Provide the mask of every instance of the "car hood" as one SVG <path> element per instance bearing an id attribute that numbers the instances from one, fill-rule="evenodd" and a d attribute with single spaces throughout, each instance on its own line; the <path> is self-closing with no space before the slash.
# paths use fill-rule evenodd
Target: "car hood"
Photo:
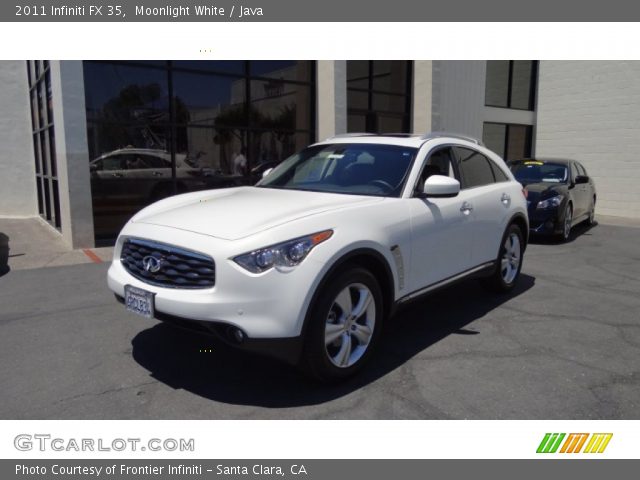
<path id="1" fill-rule="evenodd" d="M 567 187 L 565 184 L 545 182 L 539 183 L 524 184 L 527 191 L 527 200 L 534 202 L 555 196 L 560 194 L 564 195 L 567 191 Z"/>
<path id="2" fill-rule="evenodd" d="M 189 193 L 189 201 L 167 204 L 165 208 L 149 207 L 148 212 L 144 210 L 134 217 L 133 222 L 171 227 L 227 240 L 236 240 L 305 217 L 360 204 L 365 204 L 382 201 L 383 197 L 375 197 L 254 187 L 240 187 L 211 191 L 195 197 Z"/>

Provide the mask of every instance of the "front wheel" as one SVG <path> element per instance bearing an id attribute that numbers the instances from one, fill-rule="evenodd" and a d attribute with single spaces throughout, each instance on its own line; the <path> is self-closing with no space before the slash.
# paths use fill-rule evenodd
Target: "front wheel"
<path id="1" fill-rule="evenodd" d="M 563 242 L 567 242 L 569 239 L 572 226 L 573 218 L 573 213 L 572 204 L 568 203 L 566 208 L 562 230 L 560 234 L 560 240 Z"/>
<path id="2" fill-rule="evenodd" d="M 346 378 L 359 371 L 372 353 L 382 326 L 383 316 L 383 307 L 382 292 L 376 279 L 368 270 L 358 267 L 352 267 L 343 271 L 326 284 L 310 312 L 310 322 L 305 341 L 305 348 L 303 354 L 303 365 L 310 374 L 323 381 L 334 381 Z"/>
<path id="3" fill-rule="evenodd" d="M 524 251 L 524 239 L 520 228 L 515 224 L 511 224 L 504 233 L 496 262 L 497 264 L 491 276 L 484 279 L 483 284 L 491 290 L 501 293 L 507 292 L 513 289 L 519 277 L 521 270 Z"/>

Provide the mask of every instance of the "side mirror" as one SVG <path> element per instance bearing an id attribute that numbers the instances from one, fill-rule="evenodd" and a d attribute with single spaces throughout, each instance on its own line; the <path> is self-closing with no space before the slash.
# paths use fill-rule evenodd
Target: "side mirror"
<path id="1" fill-rule="evenodd" d="M 577 175 L 575 179 L 575 184 L 584 184 L 589 183 L 589 177 L 584 175 Z"/>
<path id="2" fill-rule="evenodd" d="M 439 175 L 432 175 L 424 182 L 423 191 L 420 197 L 425 198 L 432 198 L 453 197 L 457 196 L 460 190 L 460 184 L 458 180 L 447 176 Z"/>
<path id="3" fill-rule="evenodd" d="M 264 178 L 270 174 L 273 169 L 274 168 L 269 168 L 265 170 L 262 175 L 262 178 Z"/>

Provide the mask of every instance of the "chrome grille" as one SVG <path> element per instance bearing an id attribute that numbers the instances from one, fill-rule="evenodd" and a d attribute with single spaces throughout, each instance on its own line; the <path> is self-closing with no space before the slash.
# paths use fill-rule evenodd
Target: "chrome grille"
<path id="1" fill-rule="evenodd" d="M 209 256 L 169 245 L 147 240 L 130 238 L 124 241 L 121 253 L 121 261 L 123 266 L 131 275 L 144 282 L 161 287 L 190 289 L 207 288 L 213 287 L 215 283 L 215 264 L 213 259 Z M 145 269 L 145 258 L 147 264 L 151 263 L 157 268 Z M 154 258 L 149 263 L 149 257 Z"/>

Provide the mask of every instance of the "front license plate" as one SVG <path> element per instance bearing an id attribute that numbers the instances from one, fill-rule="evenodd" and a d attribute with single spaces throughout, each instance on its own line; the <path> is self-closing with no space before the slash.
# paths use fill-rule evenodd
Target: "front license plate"
<path id="1" fill-rule="evenodd" d="M 150 318 L 154 318 L 154 293 L 150 292 L 129 285 L 125 285 L 125 306 L 127 310 L 145 317 Z"/>

